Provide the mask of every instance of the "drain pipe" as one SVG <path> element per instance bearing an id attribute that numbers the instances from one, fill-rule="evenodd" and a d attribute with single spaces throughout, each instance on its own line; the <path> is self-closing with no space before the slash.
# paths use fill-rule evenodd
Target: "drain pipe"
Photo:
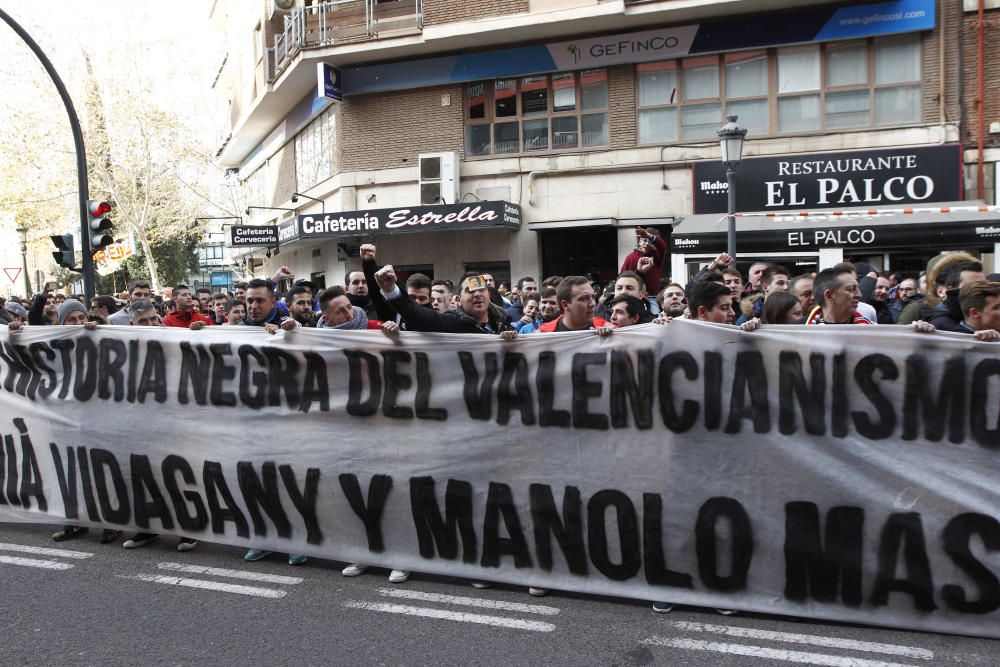
<path id="1" fill-rule="evenodd" d="M 977 197 L 980 201 L 984 200 L 984 113 L 984 0 L 978 0 L 977 41 L 977 117 L 978 124 L 977 165 Z"/>

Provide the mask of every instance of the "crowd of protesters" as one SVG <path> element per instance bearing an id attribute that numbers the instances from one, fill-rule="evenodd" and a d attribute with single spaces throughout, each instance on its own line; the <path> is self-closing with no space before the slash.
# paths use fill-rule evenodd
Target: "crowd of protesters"
<path id="1" fill-rule="evenodd" d="M 629 326 L 688 318 L 753 330 L 762 325 L 848 324 L 905 326 L 922 333 L 944 331 L 970 335 L 981 341 L 1000 341 L 1000 274 L 984 275 L 982 263 L 965 251 L 937 254 L 919 274 L 878 272 L 865 263 L 844 263 L 813 273 L 797 274 L 782 265 L 756 262 L 744 277 L 728 254 L 722 253 L 684 285 L 661 276 L 667 247 L 655 229 L 638 229 L 636 245 L 613 282 L 603 286 L 584 276 L 521 277 L 510 288 L 487 273 L 466 273 L 455 281 L 414 273 L 402 282 L 391 265 L 379 267 L 374 244 L 360 246 L 361 267 L 346 273 L 343 284 L 318 291 L 309 280 L 297 280 L 281 295 L 277 290 L 293 276 L 284 266 L 269 280 L 259 278 L 235 285 L 232 293 L 175 285 L 168 301 L 152 293 L 149 282 L 134 281 L 123 303 L 109 295 L 95 297 L 87 309 L 82 298 L 44 292 L 24 304 L 11 297 L 0 309 L 0 322 L 13 330 L 42 325 L 119 325 L 185 327 L 196 331 L 207 326 L 262 326 L 271 333 L 303 327 L 349 330 L 379 330 L 390 336 L 402 330 L 496 335 L 504 339 L 555 332 L 591 330 L 602 337 Z M 138 548 L 158 538 L 156 534 L 140 533 L 123 542 L 126 548 Z M 87 532 L 85 527 L 66 526 L 52 536 L 59 542 Z M 360 576 L 367 566 L 357 562 L 341 570 L 344 576 Z M 395 568 L 388 577 L 393 584 L 407 581 L 410 572 Z M 253 548 L 243 556 L 251 562 L 271 553 Z M 101 542 L 116 542 L 120 531 L 104 530 Z M 197 541 L 182 537 L 178 550 L 194 549 Z M 659 612 L 671 611 L 671 603 L 657 601 L 652 607 Z M 288 564 L 301 564 L 307 557 L 289 553 Z M 547 590 L 532 585 L 528 592 L 543 596 Z"/>

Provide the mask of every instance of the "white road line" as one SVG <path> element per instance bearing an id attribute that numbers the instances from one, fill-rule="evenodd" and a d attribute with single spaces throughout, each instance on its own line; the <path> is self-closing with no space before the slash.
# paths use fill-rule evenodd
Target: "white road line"
<path id="1" fill-rule="evenodd" d="M 710 651 L 732 655 L 748 656 L 780 661 L 816 665 L 827 667 L 912 667 L 903 664 L 840 656 L 769 648 L 757 646 L 705 641 L 696 639 L 651 637 L 643 643 L 686 650 Z"/>
<path id="2" fill-rule="evenodd" d="M 58 549 L 37 547 L 17 544 L 5 543 L 0 543 L 0 551 L 6 551 L 67 558 L 76 559 L 84 559 L 92 557 L 94 553 Z"/>
<path id="3" fill-rule="evenodd" d="M 559 614 L 560 610 L 554 607 L 476 598 L 424 592 L 407 589 L 389 588 L 381 588 L 377 590 L 383 596 L 416 600 L 427 602 L 435 602 L 476 607 L 553 616 Z"/>
<path id="4" fill-rule="evenodd" d="M 896 655 L 908 658 L 925 659 L 929 660 L 934 658 L 934 652 L 923 648 L 821 636 L 771 631 L 732 626 L 728 626 L 684 621 L 671 621 L 671 625 L 682 630 L 701 632 L 711 632 L 736 637 L 801 644 L 808 644 L 828 648 L 834 648 Z"/>
<path id="5" fill-rule="evenodd" d="M 227 569 L 168 562 L 157 563 L 158 569 L 191 574 L 199 574 L 279 584 L 295 585 L 303 582 L 304 578 L 262 573 L 258 573 Z"/>
<path id="6" fill-rule="evenodd" d="M 385 603 L 349 600 L 344 603 L 346 607 L 365 610 L 408 615 L 437 619 L 474 623 L 523 630 L 542 632 L 550 632 L 555 629 L 555 625 L 547 622 L 525 620 L 460 612 L 455 612 L 437 609 Z"/>
<path id="7" fill-rule="evenodd" d="M 11 556 L 0 555 L 0 564 L 8 564 L 33 567 L 52 570 L 67 570 L 73 568 L 73 564 L 41 559 L 34 559 Z"/>
<path id="8" fill-rule="evenodd" d="M 202 580 L 161 575 L 137 574 L 139 575 L 117 575 L 118 577 L 154 583 L 166 584 L 205 590 L 240 594 L 268 598 L 283 598 L 287 593 L 282 590 L 255 587 Z"/>

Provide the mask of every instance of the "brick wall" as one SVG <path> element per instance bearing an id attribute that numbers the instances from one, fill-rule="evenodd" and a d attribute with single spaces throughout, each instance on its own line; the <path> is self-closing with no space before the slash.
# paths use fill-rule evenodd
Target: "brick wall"
<path id="1" fill-rule="evenodd" d="M 609 88 L 609 143 L 611 149 L 618 149 L 635 147 L 637 140 L 636 94 L 635 77 L 635 66 L 630 64 L 612 67 L 608 68 Z"/>
<path id="2" fill-rule="evenodd" d="M 978 64 L 976 23 L 978 19 L 976 12 L 964 13 L 961 37 L 962 60 L 963 111 L 964 119 L 962 139 L 969 147 L 975 147 L 978 139 L 978 114 L 977 101 L 978 95 L 977 72 Z M 995 22 L 1000 21 L 1000 11 L 985 11 L 984 16 L 986 23 L 984 34 L 984 105 L 983 112 L 985 129 L 984 146 L 992 147 L 999 146 L 996 135 L 989 135 L 989 122 L 1000 121 L 1000 26 Z"/>
<path id="3" fill-rule="evenodd" d="M 424 0 L 424 25 L 427 26 L 521 13 L 529 12 L 529 0 Z"/>
<path id="4" fill-rule="evenodd" d="M 370 170 L 415 165 L 419 153 L 451 151 L 463 152 L 464 140 L 463 109 L 463 88 L 459 85 L 347 97 L 339 109 L 336 124 L 336 140 L 337 162 L 340 171 Z M 442 106 L 442 95 L 450 95 L 450 106 Z"/>
<path id="5" fill-rule="evenodd" d="M 294 142 L 289 142 L 268 160 L 268 168 L 271 169 L 273 188 L 268 206 L 277 206 L 289 200 L 296 188 Z"/>
<path id="6" fill-rule="evenodd" d="M 924 122 L 933 123 L 957 122 L 960 116 L 958 89 L 958 84 L 960 73 L 958 55 L 959 30 L 961 23 L 961 10 L 955 3 L 943 2 L 938 3 L 937 29 L 922 34 L 922 56 L 923 104 L 922 115 Z M 945 105 L 943 118 L 940 105 L 940 83 L 943 75 L 945 83 L 944 93 Z M 942 35 L 945 42 L 944 70 L 941 72 L 940 52 Z"/>

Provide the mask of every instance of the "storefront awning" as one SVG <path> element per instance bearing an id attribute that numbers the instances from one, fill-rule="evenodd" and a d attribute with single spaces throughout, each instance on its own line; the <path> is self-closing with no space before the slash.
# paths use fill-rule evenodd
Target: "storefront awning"
<path id="1" fill-rule="evenodd" d="M 741 252 L 817 251 L 822 248 L 873 249 L 888 247 L 970 248 L 1000 243 L 1000 207 L 986 206 L 979 202 L 954 202 L 925 207 L 906 209 L 897 208 L 828 210 L 780 213 L 769 215 L 741 215 L 736 218 L 737 242 Z M 686 216 L 674 227 L 671 244 L 674 253 L 707 253 L 720 252 L 726 249 L 727 216 L 714 213 Z"/>

